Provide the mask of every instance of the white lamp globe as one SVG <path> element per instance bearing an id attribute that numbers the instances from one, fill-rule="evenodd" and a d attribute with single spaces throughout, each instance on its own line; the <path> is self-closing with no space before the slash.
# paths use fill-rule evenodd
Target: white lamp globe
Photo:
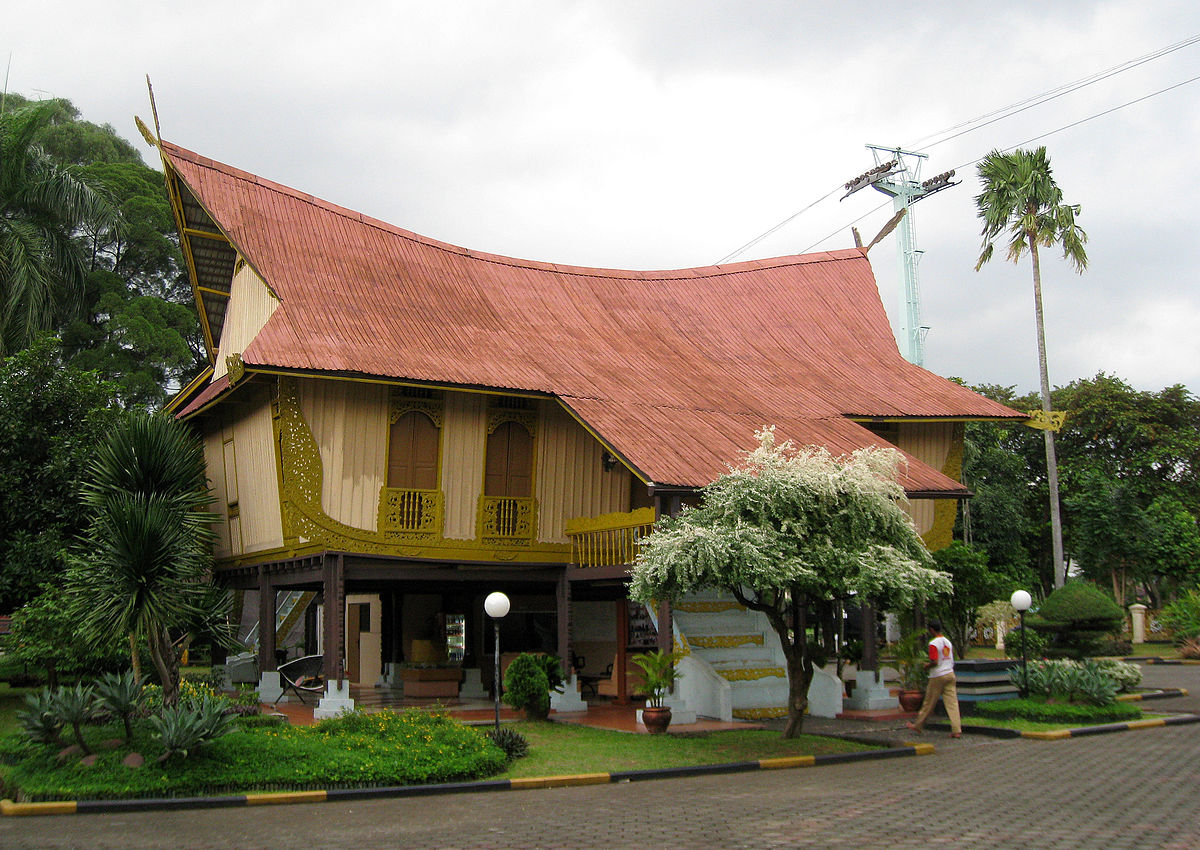
<path id="1" fill-rule="evenodd" d="M 508 597 L 504 593 L 496 591 L 489 594 L 486 598 L 484 604 L 485 611 L 490 618 L 497 619 L 503 618 L 510 611 L 510 602 Z"/>
<path id="2" fill-rule="evenodd" d="M 1010 605 L 1019 612 L 1027 611 L 1031 606 L 1032 602 L 1031 596 L 1027 591 L 1021 590 L 1017 590 L 1012 595 L 1010 599 Z"/>

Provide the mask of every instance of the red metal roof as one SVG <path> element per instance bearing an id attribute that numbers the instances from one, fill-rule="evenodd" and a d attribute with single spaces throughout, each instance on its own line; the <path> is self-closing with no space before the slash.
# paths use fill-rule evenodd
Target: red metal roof
<path id="1" fill-rule="evenodd" d="M 865 252 L 855 249 L 672 271 L 628 271 L 574 267 L 479 253 L 419 236 L 162 142 L 167 161 L 200 205 L 278 296 L 282 304 L 241 356 L 248 369 L 272 367 L 540 392 L 558 397 L 643 473 L 658 483 L 693 486 L 707 483 L 752 446 L 754 429 L 776 423 L 781 437 L 827 445 L 837 453 L 878 442 L 874 435 L 843 417 L 1025 417 L 907 362 L 898 353 Z M 909 465 L 909 490 L 959 492 L 962 486 L 914 460 Z"/>

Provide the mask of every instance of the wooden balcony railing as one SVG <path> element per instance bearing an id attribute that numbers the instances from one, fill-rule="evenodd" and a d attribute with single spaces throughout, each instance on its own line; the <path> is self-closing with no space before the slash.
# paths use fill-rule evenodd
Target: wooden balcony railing
<path id="1" fill-rule="evenodd" d="M 381 533 L 408 536 L 440 536 L 443 528 L 444 498 L 442 491 L 405 488 L 385 488 L 381 488 L 378 521 L 378 528 Z"/>
<path id="2" fill-rule="evenodd" d="M 478 526 L 481 539 L 495 541 L 528 541 L 533 539 L 537 528 L 536 513 L 536 500 L 531 497 L 498 497 L 480 496 Z"/>
<path id="3" fill-rule="evenodd" d="M 606 514 L 599 516 L 574 519 L 566 522 L 565 533 L 572 543 L 572 562 L 581 567 L 633 565 L 640 550 L 640 540 L 651 532 L 655 519 L 654 508 L 641 508 L 631 512 Z"/>

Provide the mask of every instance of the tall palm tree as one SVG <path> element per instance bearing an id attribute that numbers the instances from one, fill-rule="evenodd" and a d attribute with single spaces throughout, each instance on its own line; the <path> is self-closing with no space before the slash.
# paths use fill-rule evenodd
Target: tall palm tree
<path id="1" fill-rule="evenodd" d="M 1008 235 L 1007 258 L 1016 264 L 1027 250 L 1032 260 L 1036 325 L 1043 411 L 1049 413 L 1051 408 L 1043 315 L 1040 265 L 1038 248 L 1061 245 L 1064 256 L 1080 274 L 1087 268 L 1086 233 L 1074 223 L 1081 206 L 1063 204 L 1061 191 L 1054 180 L 1045 146 L 1032 151 L 1018 149 L 1005 153 L 995 149 L 983 159 L 977 169 L 984 188 L 975 199 L 979 216 L 983 220 L 982 247 L 976 267 L 976 272 L 992 258 L 995 240 L 1003 234 Z M 1065 576 L 1057 468 L 1053 431 L 1046 429 L 1044 433 L 1047 460 L 1055 586 L 1063 587 Z"/>
<path id="2" fill-rule="evenodd" d="M 54 163 L 37 144 L 38 135 L 53 119 L 57 109 L 55 101 L 45 101 L 0 114 L 0 356 L 26 347 L 37 333 L 53 328 L 60 317 L 73 314 L 81 299 L 86 271 L 84 255 L 73 238 L 83 223 L 112 227 L 119 217 L 114 205 L 70 171 Z"/>
<path id="3" fill-rule="evenodd" d="M 163 688 L 165 703 L 174 703 L 178 690 L 178 662 L 174 639 L 192 624 L 212 618 L 211 608 L 226 600 L 210 593 L 212 528 L 216 515 L 205 512 L 212 500 L 206 485 L 203 450 L 184 425 L 166 416 L 129 413 L 115 427 L 90 464 L 90 480 L 83 488 L 84 503 L 94 512 L 85 552 L 75 558 L 67 581 L 77 601 L 80 629 L 86 635 L 130 634 L 146 645 Z"/>

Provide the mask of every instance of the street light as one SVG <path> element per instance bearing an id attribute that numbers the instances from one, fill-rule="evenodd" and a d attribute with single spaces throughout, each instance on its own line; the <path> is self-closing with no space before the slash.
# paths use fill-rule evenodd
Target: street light
<path id="1" fill-rule="evenodd" d="M 498 733 L 500 726 L 501 674 L 500 659 L 500 640 L 499 621 L 510 611 L 510 600 L 504 593 L 497 591 L 487 595 L 484 604 L 484 608 L 487 615 L 493 619 L 494 625 L 494 648 L 495 672 L 494 683 L 495 705 L 495 727 Z"/>
<path id="2" fill-rule="evenodd" d="M 1020 616 L 1021 632 L 1022 689 L 1020 689 L 1021 697 L 1025 699 L 1028 695 L 1026 648 L 1027 644 L 1027 636 L 1025 630 L 1025 612 L 1031 607 L 1032 601 L 1031 595 L 1027 591 L 1017 590 L 1011 595 L 1010 602 L 1013 608 L 1017 610 Z"/>

